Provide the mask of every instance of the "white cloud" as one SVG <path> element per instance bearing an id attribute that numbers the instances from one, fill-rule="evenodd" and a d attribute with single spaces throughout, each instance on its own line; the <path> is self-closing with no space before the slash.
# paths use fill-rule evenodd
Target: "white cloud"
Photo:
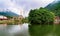
<path id="1" fill-rule="evenodd" d="M 13 0 L 17 5 L 22 6 L 24 10 L 24 14 L 27 16 L 30 9 L 33 9 L 43 7 L 47 6 L 48 4 L 54 1 L 55 0 Z"/>
<path id="2" fill-rule="evenodd" d="M 21 6 L 19 6 L 10 0 L 0 0 L 0 4 L 1 5 L 0 8 L 2 11 L 3 9 L 5 10 L 8 9 L 14 12 L 14 13 L 20 14 L 21 11 L 23 11 L 23 8 L 21 8 Z M 2 4 L 2 5 L 1 4 Z"/>
<path id="3" fill-rule="evenodd" d="M 29 10 L 32 9 L 38 8 L 41 7 L 45 7 L 46 6 L 53 1 L 55 0 L 0 0 L 0 8 L 3 9 L 8 9 L 14 12 L 14 13 L 21 14 L 20 12 L 24 12 L 23 16 L 24 14 L 24 16 L 28 16 Z"/>

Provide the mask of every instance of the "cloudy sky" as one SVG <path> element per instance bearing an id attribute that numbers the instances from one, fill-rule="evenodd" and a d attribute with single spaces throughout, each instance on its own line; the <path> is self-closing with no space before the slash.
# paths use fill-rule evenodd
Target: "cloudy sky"
<path id="1" fill-rule="evenodd" d="M 43 7 L 47 6 L 48 4 L 54 1 L 55 0 L 0 0 L 0 11 L 3 10 L 9 9 L 10 10 L 14 12 L 15 13 L 19 14 L 20 16 L 20 14 L 24 16 L 28 16 L 28 14 L 31 8 L 32 9 Z"/>

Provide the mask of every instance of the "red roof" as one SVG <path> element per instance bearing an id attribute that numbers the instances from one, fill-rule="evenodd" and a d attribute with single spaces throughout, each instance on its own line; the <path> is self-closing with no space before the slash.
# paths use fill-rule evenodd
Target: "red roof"
<path id="1" fill-rule="evenodd" d="M 0 18 L 0 20 L 9 20 L 6 18 Z"/>

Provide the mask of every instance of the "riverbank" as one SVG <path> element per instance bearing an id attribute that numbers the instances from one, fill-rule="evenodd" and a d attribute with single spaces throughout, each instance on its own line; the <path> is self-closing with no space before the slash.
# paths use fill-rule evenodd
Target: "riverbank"
<path id="1" fill-rule="evenodd" d="M 0 24 L 22 24 L 22 21 L 16 20 L 0 20 Z"/>

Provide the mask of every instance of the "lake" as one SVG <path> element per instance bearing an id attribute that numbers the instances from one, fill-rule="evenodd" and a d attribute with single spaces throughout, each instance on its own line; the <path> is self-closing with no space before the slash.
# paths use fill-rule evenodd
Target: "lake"
<path id="1" fill-rule="evenodd" d="M 18 25 L 0 25 L 0 36 L 29 36 L 28 28 L 28 24 L 26 23 L 25 23 L 21 25 L 20 24 Z"/>

